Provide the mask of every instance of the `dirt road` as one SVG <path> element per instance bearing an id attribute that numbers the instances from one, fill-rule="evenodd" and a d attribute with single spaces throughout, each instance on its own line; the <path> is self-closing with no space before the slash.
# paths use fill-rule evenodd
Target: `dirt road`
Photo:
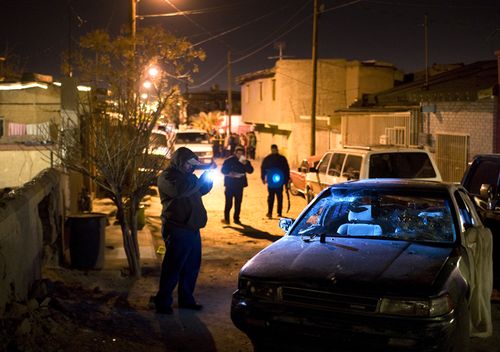
<path id="1" fill-rule="evenodd" d="M 265 246 L 282 237 L 282 232 L 278 227 L 278 219 L 267 219 L 266 188 L 260 180 L 260 164 L 254 162 L 255 172 L 249 178 L 249 187 L 245 189 L 241 217 L 242 225 L 223 225 L 220 221 L 223 216 L 224 198 L 222 175 L 216 179 L 213 190 L 203 199 L 209 215 L 208 226 L 202 230 L 203 248 L 203 260 L 196 292 L 197 299 L 205 306 L 201 312 L 178 309 L 174 301 L 174 315 L 156 315 L 149 302 L 151 297 L 157 291 L 162 256 L 154 253 L 163 242 L 159 234 L 161 205 L 158 197 L 152 197 L 146 201 L 147 226 L 140 233 L 143 276 L 138 280 L 121 275 L 126 267 L 126 261 L 119 248 L 121 240 L 118 226 L 112 224 L 106 228 L 106 263 L 103 270 L 79 271 L 54 265 L 45 268 L 44 275 L 47 279 L 45 291 L 49 292 L 50 300 L 47 305 L 19 307 L 17 315 L 1 325 L 4 334 L 0 334 L 0 348 L 7 345 L 9 351 L 145 351 L 250 352 L 254 349 L 246 336 L 234 327 L 230 319 L 231 294 L 236 288 L 238 271 L 245 262 Z M 494 336 L 487 339 L 473 339 L 472 351 L 500 351 L 500 304 L 492 305 L 494 321 Z M 291 196 L 291 210 L 285 215 L 296 218 L 307 203 L 303 198 Z M 109 200 L 97 200 L 95 210 L 112 213 L 113 207 Z"/>

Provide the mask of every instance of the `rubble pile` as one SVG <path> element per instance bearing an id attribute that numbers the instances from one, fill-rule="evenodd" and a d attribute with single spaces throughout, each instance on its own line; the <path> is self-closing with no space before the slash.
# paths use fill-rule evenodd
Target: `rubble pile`
<path id="1" fill-rule="evenodd" d="M 16 301 L 7 306 L 4 314 L 0 319 L 0 351 L 66 351 L 70 350 L 87 351 L 141 350 L 140 346 L 149 345 L 143 339 L 148 340 L 150 332 L 140 329 L 133 329 L 137 332 L 131 332 L 129 328 L 137 324 L 137 320 L 124 295 L 117 292 L 104 292 L 98 287 L 88 290 L 78 286 L 68 286 L 62 282 L 53 282 L 49 280 L 44 280 L 34 289 L 30 299 L 26 301 Z"/>

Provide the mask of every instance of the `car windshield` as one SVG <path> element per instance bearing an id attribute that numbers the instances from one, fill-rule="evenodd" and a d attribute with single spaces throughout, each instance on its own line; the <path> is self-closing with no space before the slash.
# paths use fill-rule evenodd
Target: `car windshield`
<path id="1" fill-rule="evenodd" d="M 209 138 L 207 133 L 197 132 L 184 132 L 180 133 L 177 133 L 176 138 L 176 144 L 198 144 L 200 143 L 209 144 Z"/>
<path id="2" fill-rule="evenodd" d="M 437 176 L 428 155 L 424 153 L 417 153 L 409 152 L 399 153 L 390 152 L 386 153 L 379 153 L 371 155 L 370 159 L 369 174 L 370 178 L 433 178 Z"/>
<path id="3" fill-rule="evenodd" d="M 455 228 L 450 206 L 449 193 L 435 191 L 427 193 L 409 190 L 379 189 L 366 190 L 343 188 L 333 188 L 328 191 L 324 192 L 321 197 L 306 210 L 289 234 L 293 236 L 300 236 L 306 239 L 317 236 L 348 237 L 354 237 L 440 243 L 450 243 L 454 241 Z"/>

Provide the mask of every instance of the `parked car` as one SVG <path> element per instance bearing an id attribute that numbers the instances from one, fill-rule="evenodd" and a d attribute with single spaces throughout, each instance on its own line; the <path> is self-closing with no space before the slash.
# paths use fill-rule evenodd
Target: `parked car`
<path id="1" fill-rule="evenodd" d="M 188 129 L 180 129 L 176 131 L 176 135 L 175 139 L 174 150 L 175 150 L 182 146 L 190 149 L 198 156 L 199 160 L 203 165 L 207 167 L 212 164 L 213 160 L 213 150 L 212 145 L 210 142 L 208 133 L 204 130 L 200 129 L 186 128 Z"/>
<path id="2" fill-rule="evenodd" d="M 438 169 L 432 157 L 426 150 L 413 148 L 395 148 L 391 146 L 376 147 L 344 148 L 327 151 L 323 156 L 317 167 L 306 175 L 306 197 L 309 202 L 323 189 L 330 185 L 351 180 L 374 178 L 406 178 L 441 181 L 442 179 Z"/>
<path id="3" fill-rule="evenodd" d="M 475 206 L 485 225 L 490 228 L 493 234 L 493 274 L 494 280 L 493 284 L 495 288 L 500 290 L 500 205 L 499 201 L 500 197 L 500 154 L 482 154 L 474 157 L 472 162 L 466 171 L 461 182 L 463 186 L 467 189 L 473 198 Z"/>
<path id="4" fill-rule="evenodd" d="M 306 191 L 306 175 L 310 170 L 311 168 L 315 168 L 321 159 L 320 155 L 311 156 L 303 159 L 296 171 L 292 169 L 290 171 L 290 191 L 292 195 L 304 195 L 305 197 Z"/>
<path id="5" fill-rule="evenodd" d="M 306 350 L 363 350 L 459 351 L 468 349 L 470 336 L 488 336 L 492 330 L 490 299 L 491 291 L 491 232 L 483 226 L 466 190 L 460 185 L 411 180 L 389 180 L 373 179 L 336 184 L 323 191 L 301 214 L 297 220 L 282 218 L 279 226 L 286 230 L 286 235 L 257 254 L 244 265 L 239 274 L 238 287 L 232 297 L 231 316 L 234 325 L 247 334 L 257 350 L 270 350 L 274 344 L 306 346 Z"/>

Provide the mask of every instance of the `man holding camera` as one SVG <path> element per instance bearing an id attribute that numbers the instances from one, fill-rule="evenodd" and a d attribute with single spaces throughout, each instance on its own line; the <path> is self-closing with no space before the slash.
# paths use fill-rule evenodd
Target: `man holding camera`
<path id="1" fill-rule="evenodd" d="M 162 221 L 162 235 L 166 245 L 166 252 L 163 260 L 158 293 L 155 297 L 156 312 L 162 314 L 172 314 L 172 292 L 178 284 L 178 308 L 197 310 L 203 309 L 201 305 L 197 303 L 193 295 L 201 263 L 201 243 L 200 230 L 207 224 L 207 213 L 201 198 L 212 189 L 211 169 L 207 170 L 198 178 L 193 172 L 197 166 L 201 165 L 196 155 L 188 148 L 180 147 L 173 154 L 168 167 L 158 178 L 158 186 L 162 207 L 161 217 Z M 215 167 L 214 163 L 211 168 Z"/>

